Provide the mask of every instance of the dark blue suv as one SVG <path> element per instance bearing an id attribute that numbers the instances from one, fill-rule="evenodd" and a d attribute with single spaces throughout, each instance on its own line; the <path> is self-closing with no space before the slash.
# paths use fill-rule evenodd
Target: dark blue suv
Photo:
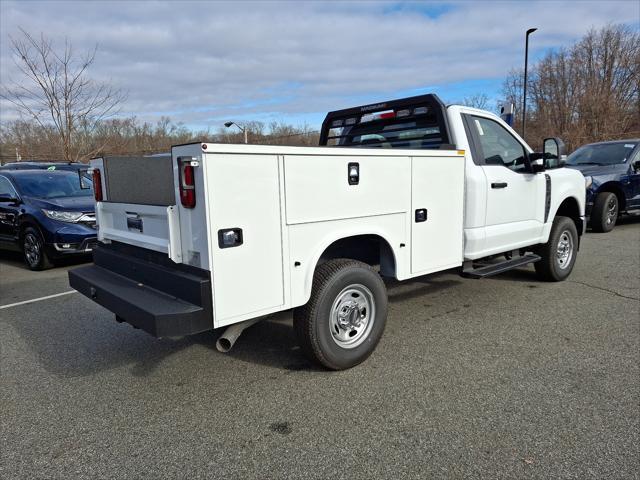
<path id="1" fill-rule="evenodd" d="M 95 206 L 91 181 L 80 172 L 57 170 L 0 170 L 0 249 L 23 251 L 25 263 L 31 270 L 40 270 L 50 267 L 55 260 L 67 256 L 89 254 L 96 242 L 97 233 L 95 215 Z"/>
<path id="2" fill-rule="evenodd" d="M 632 139 L 589 144 L 581 147 L 568 156 L 565 166 L 580 170 L 586 178 L 586 215 L 590 217 L 590 224 L 594 232 L 608 232 L 613 229 L 620 214 L 640 210 L 640 139 Z"/>

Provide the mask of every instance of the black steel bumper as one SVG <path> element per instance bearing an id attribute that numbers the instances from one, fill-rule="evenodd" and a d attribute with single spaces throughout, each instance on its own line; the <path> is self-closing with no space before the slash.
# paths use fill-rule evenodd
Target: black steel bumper
<path id="1" fill-rule="evenodd" d="M 183 336 L 213 329 L 213 321 L 211 295 L 211 283 L 209 272 L 173 264 L 164 256 L 157 255 L 153 252 L 128 246 L 124 248 L 116 245 L 101 246 L 94 250 L 94 264 L 69 271 L 69 283 L 73 288 L 114 313 L 118 318 L 157 337 Z"/>

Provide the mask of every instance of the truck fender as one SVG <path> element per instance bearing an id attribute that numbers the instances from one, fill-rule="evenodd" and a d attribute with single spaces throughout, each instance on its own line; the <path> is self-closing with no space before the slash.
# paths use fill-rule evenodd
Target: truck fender
<path id="1" fill-rule="evenodd" d="M 583 234 L 585 225 L 584 210 L 584 200 L 580 204 L 580 200 L 574 195 L 558 196 L 550 209 L 550 213 L 544 226 L 543 237 L 541 243 L 546 243 L 549 238 L 554 218 L 559 215 L 568 217 L 572 219 L 576 225 L 579 236 Z"/>
<path id="2" fill-rule="evenodd" d="M 330 246 L 339 241 L 363 235 L 370 235 L 378 237 L 387 244 L 388 249 L 393 257 L 394 271 L 394 276 L 396 276 L 399 253 L 392 245 L 384 231 L 373 228 L 365 228 L 353 227 L 337 232 L 330 232 L 321 238 L 313 250 L 313 254 L 310 261 L 307 265 L 304 276 L 304 291 L 303 298 L 293 299 L 294 306 L 298 306 L 306 304 L 310 299 L 313 282 L 313 276 L 322 256 Z"/>

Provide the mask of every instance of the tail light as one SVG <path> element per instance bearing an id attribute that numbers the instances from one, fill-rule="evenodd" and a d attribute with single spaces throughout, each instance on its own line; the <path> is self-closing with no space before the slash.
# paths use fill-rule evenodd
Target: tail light
<path id="1" fill-rule="evenodd" d="M 103 199 L 102 185 L 101 178 L 101 174 L 100 169 L 94 168 L 92 172 L 92 180 L 93 184 L 94 196 L 96 202 L 101 202 Z"/>
<path id="2" fill-rule="evenodd" d="M 195 190 L 195 180 L 194 163 L 189 157 L 188 159 L 178 158 L 179 170 L 180 176 L 179 174 L 180 197 L 182 206 L 186 208 L 194 208 L 196 203 Z"/>

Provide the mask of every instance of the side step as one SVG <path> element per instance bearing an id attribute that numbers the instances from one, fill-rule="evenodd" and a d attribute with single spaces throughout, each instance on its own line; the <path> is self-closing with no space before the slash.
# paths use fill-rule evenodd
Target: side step
<path id="1" fill-rule="evenodd" d="M 472 261 L 466 262 L 463 268 L 462 276 L 477 279 L 496 275 L 515 268 L 539 261 L 541 257 L 535 254 L 529 254 L 521 256 L 517 256 L 507 260 L 497 263 L 478 266 L 474 268 Z"/>

